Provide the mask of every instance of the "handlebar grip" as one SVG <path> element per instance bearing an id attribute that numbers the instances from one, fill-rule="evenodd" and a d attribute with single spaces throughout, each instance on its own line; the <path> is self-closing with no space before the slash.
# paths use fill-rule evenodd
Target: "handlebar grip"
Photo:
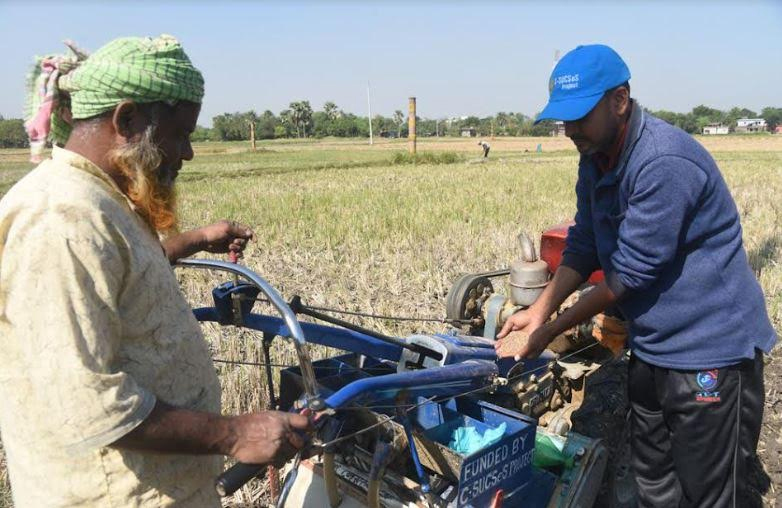
<path id="1" fill-rule="evenodd" d="M 236 463 L 217 477 L 215 484 L 215 488 L 218 494 L 223 497 L 231 495 L 249 481 L 259 475 L 264 468 L 262 465 L 254 464 Z"/>

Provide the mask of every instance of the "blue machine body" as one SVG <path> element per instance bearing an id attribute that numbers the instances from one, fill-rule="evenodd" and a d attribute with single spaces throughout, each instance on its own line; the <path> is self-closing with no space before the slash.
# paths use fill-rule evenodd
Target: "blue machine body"
<path id="1" fill-rule="evenodd" d="M 515 499 L 504 506 L 521 506 L 519 499 L 547 499 L 553 488 L 552 476 L 531 468 L 537 422 L 520 413 L 499 407 L 481 399 L 477 394 L 493 388 L 492 381 L 518 368 L 520 364 L 511 359 L 497 360 L 492 340 L 455 334 L 417 335 L 402 339 L 433 348 L 443 355 L 440 360 L 422 356 L 406 348 L 351 330 L 301 321 L 301 327 L 308 342 L 347 351 L 351 354 L 313 362 L 313 368 L 326 405 L 337 410 L 355 405 L 370 406 L 380 404 L 387 408 L 398 407 L 400 400 L 407 401 L 409 409 L 403 419 L 416 433 L 437 444 L 443 454 L 460 455 L 447 447 L 457 427 L 474 427 L 480 432 L 506 423 L 505 433 L 498 441 L 473 453 L 457 457 L 458 470 L 451 473 L 458 481 L 457 507 L 488 507 L 494 493 L 501 488 L 507 499 Z M 257 291 L 249 285 L 226 283 L 212 291 L 216 306 L 194 309 L 197 320 L 229 324 L 236 323 L 236 295 L 240 295 L 241 326 L 273 336 L 290 337 L 290 331 L 282 318 L 250 312 Z M 297 395 L 282 393 L 302 375 L 297 366 L 282 370 L 280 406 L 291 406 Z M 548 361 L 547 357 L 525 363 L 519 371 L 532 370 Z M 420 465 L 415 447 L 411 446 L 414 462 Z M 357 357 L 365 357 L 362 367 L 356 367 Z M 393 410 L 373 409 L 394 416 Z"/>
<path id="2" fill-rule="evenodd" d="M 532 459 L 534 450 L 536 423 L 532 420 L 484 401 L 476 400 L 466 404 L 462 404 L 457 413 L 447 409 L 442 423 L 425 431 L 425 435 L 434 441 L 442 443 L 451 438 L 457 427 L 475 427 L 478 432 L 482 433 L 491 428 L 496 428 L 503 423 L 507 426 L 503 437 L 497 442 L 462 457 L 459 473 L 457 507 L 489 506 L 493 496 L 498 489 L 504 492 L 511 492 L 528 485 L 532 477 Z"/>
<path id="3" fill-rule="evenodd" d="M 518 362 L 511 358 L 498 359 L 494 347 L 495 341 L 481 337 L 461 335 L 456 333 L 436 334 L 432 336 L 441 340 L 448 350 L 446 364 L 460 363 L 469 359 L 481 359 L 495 362 L 498 367 L 498 374 L 504 378 L 513 371 L 520 373 L 530 371 L 534 372 L 551 361 L 554 357 L 553 353 L 547 350 L 539 357 L 535 359 Z"/>
<path id="4" fill-rule="evenodd" d="M 436 362 L 440 366 L 462 363 L 468 360 L 484 360 L 497 364 L 497 374 L 503 377 L 513 372 L 534 371 L 551 360 L 554 356 L 547 350 L 539 358 L 518 363 L 511 358 L 498 360 L 494 348 L 494 341 L 481 337 L 461 335 L 456 333 L 446 333 L 427 336 L 415 335 L 405 340 L 414 340 L 418 338 L 428 338 L 439 347 L 443 353 L 443 359 Z M 245 298 L 241 300 L 242 326 L 275 336 L 291 337 L 290 331 L 282 318 L 266 315 L 251 313 L 253 301 L 258 292 L 257 288 L 249 284 L 236 284 L 232 282 L 226 282 L 213 290 L 214 307 L 198 308 L 193 310 L 198 321 L 210 321 L 222 324 L 232 324 L 234 320 L 232 294 L 237 294 Z M 306 322 L 300 323 L 308 342 L 375 358 L 399 362 L 404 352 L 415 355 L 399 346 L 353 330 Z"/>
<path id="5" fill-rule="evenodd" d="M 394 399 L 402 390 L 410 399 L 418 396 L 439 397 L 448 397 L 484 388 L 491 385 L 491 380 L 497 376 L 497 366 L 492 362 L 481 360 L 471 360 L 456 364 L 449 365 L 434 369 L 424 369 L 394 374 L 389 374 L 357 380 L 343 387 L 325 400 L 326 406 L 334 408 L 341 408 L 358 400 L 367 405 L 383 400 Z"/>
<path id="6" fill-rule="evenodd" d="M 458 481 L 458 491 L 455 498 L 455 507 L 482 507 L 490 505 L 493 494 L 499 489 L 503 490 L 506 499 L 516 499 L 514 503 L 506 500 L 505 506 L 520 506 L 515 503 L 525 499 L 524 506 L 545 506 L 545 503 L 526 504 L 532 499 L 548 499 L 553 489 L 555 477 L 545 472 L 532 470 L 532 462 L 537 424 L 535 420 L 517 412 L 494 405 L 475 396 L 449 398 L 443 402 L 431 401 L 421 394 L 432 395 L 436 380 L 451 379 L 461 376 L 484 376 L 492 373 L 491 362 L 470 360 L 460 364 L 401 373 L 380 370 L 379 363 L 371 362 L 362 369 L 351 365 L 352 354 L 316 361 L 313 365 L 328 406 L 345 408 L 349 404 L 368 405 L 373 411 L 391 416 L 399 413 L 391 408 L 401 402 L 412 408 L 407 419 L 416 432 L 435 445 L 435 449 L 429 448 L 428 455 L 440 454 L 439 464 L 457 464 L 458 468 L 444 472 Z M 490 429 L 495 429 L 504 423 L 506 427 L 500 440 L 470 454 L 461 454 L 448 447 L 458 427 L 473 427 L 481 434 Z M 288 386 L 297 384 L 301 373 L 296 366 L 282 371 L 282 381 Z M 414 444 L 411 448 L 412 462 L 419 471 L 421 462 Z M 295 395 L 281 399 L 282 407 L 286 407 L 295 399 Z M 437 389 L 441 394 L 450 390 L 450 381 Z M 453 393 L 464 393 L 465 383 Z M 417 383 L 426 383 L 431 386 L 416 387 Z M 400 401 L 399 395 L 405 395 L 404 401 Z"/>

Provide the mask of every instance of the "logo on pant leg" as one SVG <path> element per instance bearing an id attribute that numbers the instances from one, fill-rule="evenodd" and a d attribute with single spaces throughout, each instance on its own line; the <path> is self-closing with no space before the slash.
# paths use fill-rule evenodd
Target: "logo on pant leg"
<path id="1" fill-rule="evenodd" d="M 719 373 L 718 368 L 706 371 L 701 371 L 696 374 L 696 381 L 698 385 L 703 391 L 696 392 L 696 396 L 695 398 L 697 402 L 720 402 L 721 400 L 719 391 L 712 391 L 717 386 Z"/>
<path id="2" fill-rule="evenodd" d="M 697 372 L 696 377 L 696 381 L 699 386 L 704 390 L 711 390 L 717 385 L 718 379 L 718 369 L 713 369 L 713 370 Z"/>

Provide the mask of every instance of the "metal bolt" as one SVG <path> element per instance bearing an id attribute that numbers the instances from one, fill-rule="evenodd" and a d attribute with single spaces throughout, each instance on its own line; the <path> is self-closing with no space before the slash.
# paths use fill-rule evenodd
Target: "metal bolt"
<path id="1" fill-rule="evenodd" d="M 310 410 L 317 411 L 321 410 L 325 407 L 325 403 L 322 399 L 318 398 L 319 399 L 314 399 L 310 400 L 307 402 L 307 406 Z"/>

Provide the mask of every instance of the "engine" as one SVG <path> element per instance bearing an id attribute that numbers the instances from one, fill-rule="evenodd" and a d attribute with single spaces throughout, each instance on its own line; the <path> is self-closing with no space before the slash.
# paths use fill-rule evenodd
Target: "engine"
<path id="1" fill-rule="evenodd" d="M 524 414 L 538 419 L 541 425 L 558 434 L 564 434 L 571 428 L 570 415 L 577 409 L 582 399 L 586 376 L 594 372 L 607 360 L 620 353 L 624 346 L 624 329 L 622 319 L 611 312 L 572 328 L 556 338 L 541 357 L 551 360 L 540 366 L 525 366 L 525 371 L 533 371 L 528 375 L 515 378 L 513 371 L 509 377 L 514 379 L 505 390 L 497 391 L 497 403 L 506 407 L 514 407 Z M 533 304 L 543 291 L 560 264 L 565 246 L 568 224 L 562 224 L 543 232 L 540 241 L 540 257 L 536 253 L 533 242 L 527 234 L 519 235 L 520 257 L 512 262 L 509 269 L 492 272 L 466 274 L 457 279 L 448 295 L 446 310 L 448 319 L 461 324 L 462 334 L 478 336 L 492 343 L 507 319 L 516 312 Z M 556 313 L 561 313 L 603 279 L 603 272 L 597 271 L 591 275 L 587 283 L 566 301 Z M 507 275 L 507 293 L 496 292 L 493 281 Z M 612 334 L 603 333 L 606 326 L 611 326 Z"/>

